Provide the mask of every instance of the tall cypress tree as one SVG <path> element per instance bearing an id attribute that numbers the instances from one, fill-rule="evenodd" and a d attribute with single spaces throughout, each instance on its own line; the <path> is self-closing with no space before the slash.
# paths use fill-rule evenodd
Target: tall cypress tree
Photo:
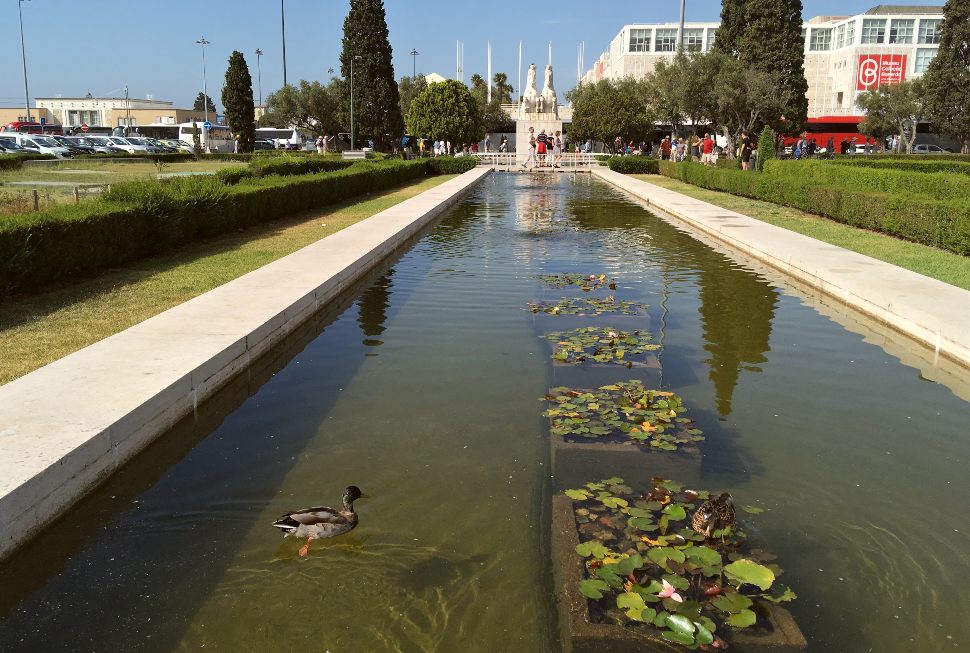
<path id="1" fill-rule="evenodd" d="M 350 0 L 350 9 L 344 23 L 343 49 L 340 58 L 342 75 L 349 82 L 351 74 L 351 60 L 353 65 L 355 132 L 362 137 L 372 137 L 380 146 L 404 133 L 404 124 L 400 108 L 399 91 L 392 64 L 392 49 L 390 45 L 383 0 Z"/>
<path id="2" fill-rule="evenodd" d="M 225 111 L 226 121 L 231 130 L 240 139 L 240 148 L 242 152 L 251 152 L 254 146 L 255 132 L 255 122 L 252 80 L 244 55 L 238 51 L 233 51 L 230 57 L 221 96 Z"/>
<path id="3" fill-rule="evenodd" d="M 778 81 L 779 95 L 788 98 L 783 114 L 786 121 L 783 127 L 788 132 L 799 132 L 807 119 L 808 102 L 807 98 L 808 84 L 804 71 L 804 43 L 802 35 L 802 0 L 722 0 L 722 23 L 717 32 L 715 43 L 716 50 L 738 59 L 743 63 L 759 71 L 775 75 Z M 777 124 L 782 116 L 766 116 L 768 122 Z"/>
<path id="4" fill-rule="evenodd" d="M 952 136 L 960 141 L 963 153 L 970 153 L 970 5 L 964 0 L 948 0 L 944 8 L 944 18 L 939 52 L 930 65 L 924 77 L 927 107 L 931 122 L 937 132 Z"/>

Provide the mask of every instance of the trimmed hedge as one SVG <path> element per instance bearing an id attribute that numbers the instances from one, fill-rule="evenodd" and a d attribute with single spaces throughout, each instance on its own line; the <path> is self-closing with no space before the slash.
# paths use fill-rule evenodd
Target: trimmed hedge
<path id="1" fill-rule="evenodd" d="M 477 157 L 434 157 L 426 159 L 429 173 L 433 175 L 450 174 L 460 174 L 475 169 L 479 163 Z"/>
<path id="2" fill-rule="evenodd" d="M 354 162 L 324 158 L 292 157 L 273 157 L 269 158 L 253 158 L 249 166 L 226 168 L 217 172 L 216 176 L 224 183 L 228 185 L 234 185 L 245 179 L 266 177 L 272 175 L 287 176 L 313 174 L 323 172 L 331 172 L 348 168 L 352 166 Z"/>
<path id="3" fill-rule="evenodd" d="M 0 155 L 0 170 L 18 170 L 22 168 L 24 161 L 31 160 L 52 160 L 57 157 L 45 154 L 30 154 L 16 153 L 14 154 L 4 154 Z"/>
<path id="4" fill-rule="evenodd" d="M 879 169 L 880 170 L 895 170 L 922 173 L 944 173 L 970 175 L 970 161 L 953 161 L 938 159 L 926 160 L 922 157 L 911 157 L 903 160 L 891 159 L 873 159 L 869 157 L 858 157 L 850 158 L 839 158 L 834 161 L 836 165 Z"/>
<path id="5" fill-rule="evenodd" d="M 659 160 L 643 156 L 624 156 L 611 158 L 605 163 L 612 171 L 627 174 L 659 174 Z"/>
<path id="6" fill-rule="evenodd" d="M 794 176 L 778 176 L 770 173 L 778 162 L 770 161 L 767 174 L 752 174 L 748 172 L 720 169 L 699 164 L 660 162 L 660 174 L 702 187 L 789 206 L 847 224 L 946 249 L 962 255 L 970 255 L 970 198 L 939 200 L 901 192 L 868 192 Z M 837 170 L 849 171 L 844 166 Z"/>
<path id="7" fill-rule="evenodd" d="M 192 241 L 284 217 L 390 187 L 425 176 L 432 170 L 425 161 L 360 162 L 342 170 L 297 176 L 249 177 L 230 187 L 213 175 L 176 178 L 162 182 L 147 180 L 117 183 L 100 199 L 76 205 L 63 205 L 44 211 L 5 218 L 0 224 L 0 296 L 36 289 L 48 283 L 127 263 Z"/>
<path id="8" fill-rule="evenodd" d="M 894 160 L 898 161 L 929 160 L 935 160 L 957 162 L 970 162 L 970 154 L 893 154 L 872 154 L 866 155 L 848 154 L 844 155 L 840 154 L 836 155 L 837 160 L 862 158 L 874 160 Z"/>
<path id="9" fill-rule="evenodd" d="M 941 199 L 961 199 L 970 198 L 970 176 L 959 174 L 936 173 L 930 174 L 913 172 L 892 167 L 872 168 L 861 166 L 837 164 L 828 161 L 810 160 L 799 161 L 791 160 L 774 160 L 766 162 L 764 173 L 769 176 L 789 180 L 814 184 L 831 185 L 846 189 L 864 192 L 880 192 L 892 194 L 909 194 Z"/>

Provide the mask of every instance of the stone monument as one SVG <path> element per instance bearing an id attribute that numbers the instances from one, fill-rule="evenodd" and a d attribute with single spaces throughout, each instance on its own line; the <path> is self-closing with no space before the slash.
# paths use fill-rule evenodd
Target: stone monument
<path id="1" fill-rule="evenodd" d="M 558 97 L 554 88 L 552 64 L 545 66 L 544 83 L 541 94 L 537 88 L 537 68 L 534 63 L 529 66 L 525 88 L 522 94 L 516 122 L 516 150 L 518 154 L 528 154 L 529 142 L 529 128 L 533 127 L 535 135 L 544 130 L 546 134 L 551 135 L 558 131 L 563 132 L 563 122 L 559 117 Z"/>

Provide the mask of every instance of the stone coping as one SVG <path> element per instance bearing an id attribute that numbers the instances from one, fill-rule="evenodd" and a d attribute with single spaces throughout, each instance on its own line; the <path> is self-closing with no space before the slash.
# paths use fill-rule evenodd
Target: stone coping
<path id="1" fill-rule="evenodd" d="M 966 368 L 970 366 L 970 292 L 894 265 L 820 241 L 616 172 L 600 166 L 593 169 L 593 174 L 645 202 L 651 208 L 673 217 L 728 245 L 869 316 Z"/>
<path id="2" fill-rule="evenodd" d="M 125 463 L 283 339 L 435 219 L 491 172 L 479 167 L 215 289 L 0 387 L 0 561 L 37 533 Z"/>

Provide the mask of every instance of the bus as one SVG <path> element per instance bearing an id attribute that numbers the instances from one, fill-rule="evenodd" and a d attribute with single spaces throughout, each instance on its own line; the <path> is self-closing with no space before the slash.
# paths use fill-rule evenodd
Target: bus
<path id="1" fill-rule="evenodd" d="M 119 135 L 140 136 L 162 140 L 179 140 L 193 146 L 193 125 L 195 125 L 199 135 L 200 142 L 204 149 L 207 142 L 202 123 L 187 122 L 180 124 L 153 124 L 132 126 L 123 128 L 124 134 Z M 212 125 L 208 131 L 208 144 L 210 152 L 232 152 L 233 137 L 230 129 L 223 125 Z"/>
<path id="2" fill-rule="evenodd" d="M 804 132 L 796 136 L 787 135 L 783 138 L 785 147 L 792 147 L 803 135 L 806 140 L 814 140 L 819 149 L 827 149 L 830 138 L 837 153 L 843 140 L 851 141 L 856 138 L 859 143 L 865 142 L 866 137 L 861 135 L 859 131 L 859 124 L 865 118 L 862 116 L 824 116 L 808 119 Z"/>
<path id="3" fill-rule="evenodd" d="M 64 127 L 56 124 L 44 124 L 35 122 L 17 121 L 6 123 L 0 131 L 5 132 L 24 133 L 46 135 L 55 135 L 64 136 Z"/>
<path id="4" fill-rule="evenodd" d="M 304 140 L 302 135 L 298 129 L 292 128 L 282 129 L 269 127 L 267 128 L 257 128 L 255 132 L 255 140 L 272 140 L 278 149 L 286 149 L 291 147 L 292 136 L 295 130 L 300 141 L 301 148 Z"/>

